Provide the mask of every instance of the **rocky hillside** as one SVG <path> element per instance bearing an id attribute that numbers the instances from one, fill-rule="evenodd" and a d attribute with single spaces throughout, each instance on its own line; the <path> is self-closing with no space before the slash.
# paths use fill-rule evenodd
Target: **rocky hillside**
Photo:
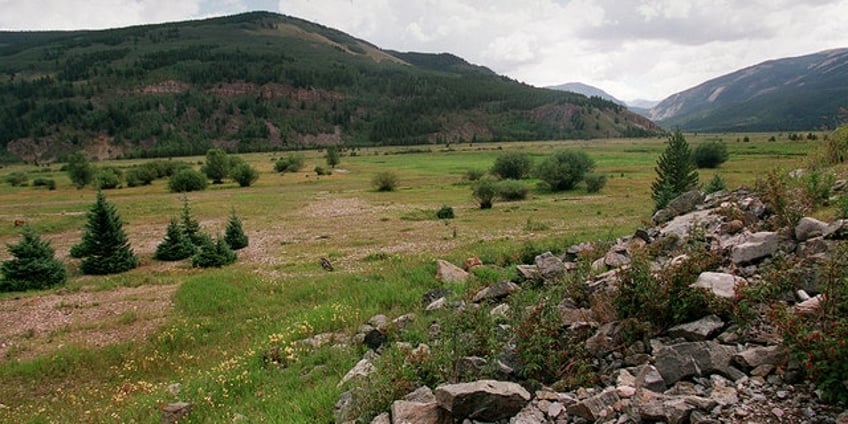
<path id="1" fill-rule="evenodd" d="M 80 148 L 100 157 L 172 156 L 201 153 L 213 146 L 239 151 L 299 148 L 323 144 L 372 145 L 634 136 L 654 134 L 659 127 L 613 103 L 583 96 L 527 86 L 448 54 L 401 53 L 386 50 L 333 29 L 291 17 L 261 12 L 212 19 L 100 31 L 0 33 L 0 160 L 48 161 Z"/>
<path id="2" fill-rule="evenodd" d="M 797 131 L 834 129 L 848 118 L 848 49 L 836 49 L 799 57 L 771 60 L 719 77 L 682 92 L 670 96 L 651 109 L 647 116 L 667 128 L 677 127 L 689 131 Z"/>
<path id="3" fill-rule="evenodd" d="M 456 296 L 452 290 L 436 289 L 423 296 L 421 312 L 392 319 L 374 316 L 351 341 L 368 346 L 367 354 L 338 384 L 349 388 L 336 405 L 337 423 L 377 415 L 371 423 L 426 423 L 475 422 L 520 423 L 779 423 L 847 423 L 848 412 L 827 402 L 848 401 L 844 385 L 844 337 L 848 328 L 840 311 L 848 304 L 844 286 L 848 256 L 848 221 L 824 222 L 807 217 L 785 227 L 786 210 L 770 199 L 745 190 L 707 196 L 697 191 L 682 195 L 654 217 L 656 227 L 641 229 L 607 247 L 592 243 L 573 245 L 562 255 L 538 254 L 532 264 L 518 265 L 515 279 L 474 286 L 467 295 Z M 470 258 L 464 265 L 470 272 L 440 260 L 436 277 L 449 286 L 491 274 L 497 268 Z M 300 342 L 304 345 L 351 342 L 342 335 L 320 335 Z M 279 350 L 269 349 L 265 360 L 284 367 Z M 833 186 L 834 193 L 847 193 L 844 179 Z M 426 334 L 415 333 L 415 322 L 428 323 Z"/>

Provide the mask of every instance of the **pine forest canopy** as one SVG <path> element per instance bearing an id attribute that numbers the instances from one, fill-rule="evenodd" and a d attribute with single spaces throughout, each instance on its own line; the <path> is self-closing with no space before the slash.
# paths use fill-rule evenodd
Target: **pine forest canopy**
<path id="1" fill-rule="evenodd" d="M 110 157 L 142 157 L 204 154 L 211 146 L 233 151 L 260 151 L 333 144 L 368 145 L 443 143 L 467 141 L 562 139 L 654 135 L 660 129 L 646 119 L 603 99 L 527 86 L 448 54 L 404 53 L 382 50 L 367 42 L 317 24 L 264 11 L 220 18 L 99 31 L 46 32 L 0 32 L 0 151 L 4 160 L 50 161 L 79 149 L 106 151 Z"/>

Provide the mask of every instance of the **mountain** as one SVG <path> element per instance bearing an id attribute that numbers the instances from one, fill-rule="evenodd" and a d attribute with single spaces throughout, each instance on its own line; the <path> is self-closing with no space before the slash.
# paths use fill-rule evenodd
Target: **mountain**
<path id="1" fill-rule="evenodd" d="M 201 154 L 214 145 L 232 151 L 280 150 L 334 144 L 352 146 L 502 140 L 563 139 L 650 135 L 660 130 L 653 123 L 611 102 L 575 94 L 530 87 L 452 55 L 389 51 L 336 30 L 304 20 L 262 11 L 218 18 L 98 31 L 44 32 L 0 32 L 0 160 L 50 161 L 80 148 L 97 157 L 141 157 Z"/>
<path id="2" fill-rule="evenodd" d="M 836 49 L 799 57 L 781 59 L 768 61 L 710 80 L 695 87 L 668 97 L 651 109 L 647 116 L 667 128 L 676 127 L 690 131 L 803 131 L 816 129 L 825 130 L 834 128 L 848 119 L 848 49 Z"/>
<path id="3" fill-rule="evenodd" d="M 624 106 L 625 102 L 617 99 L 613 96 L 601 89 L 590 85 L 578 82 L 571 82 L 558 85 L 546 87 L 547 88 L 560 91 L 565 91 L 577 93 L 589 97 L 598 97 L 615 103 Z"/>

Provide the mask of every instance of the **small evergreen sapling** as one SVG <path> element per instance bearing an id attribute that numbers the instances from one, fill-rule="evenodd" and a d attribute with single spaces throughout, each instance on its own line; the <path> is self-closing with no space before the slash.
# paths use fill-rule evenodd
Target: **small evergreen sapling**
<path id="1" fill-rule="evenodd" d="M 138 258 L 132 250 L 122 227 L 122 223 L 115 206 L 107 202 L 105 196 L 102 191 L 97 193 L 97 199 L 87 216 L 88 221 L 85 226 L 81 242 L 70 249 L 73 257 L 83 258 L 79 268 L 86 274 L 102 275 L 107 274 L 120 273 L 135 268 L 138 264 Z"/>
<path id="2" fill-rule="evenodd" d="M 195 246 L 200 246 L 203 242 L 205 238 L 201 231 L 199 222 L 191 216 L 191 211 L 187 197 L 183 197 L 183 208 L 181 214 L 180 222 L 183 233 L 191 242 Z"/>
<path id="3" fill-rule="evenodd" d="M 22 233 L 22 239 L 18 244 L 7 245 L 7 249 L 14 258 L 3 262 L 0 266 L 3 276 L 0 280 L 0 292 L 19 291 L 48 288 L 65 282 L 67 275 L 64 265 L 54 257 L 54 250 L 47 241 L 42 240 L 36 231 L 29 226 L 25 226 Z"/>
<path id="4" fill-rule="evenodd" d="M 657 176 L 652 185 L 652 198 L 655 202 L 655 210 L 663 209 L 672 199 L 698 186 L 698 173 L 689 146 L 681 132 L 677 129 L 669 138 L 665 149 L 659 158 L 655 169 Z"/>
<path id="5" fill-rule="evenodd" d="M 198 252 L 192 258 L 192 266 L 201 268 L 220 267 L 234 263 L 237 258 L 236 253 L 229 247 L 224 239 L 218 236 L 214 242 L 210 237 L 205 236 L 202 243 L 199 248 Z"/>
<path id="6" fill-rule="evenodd" d="M 158 260 L 169 261 L 179 261 L 190 257 L 196 252 L 196 247 L 192 242 L 185 234 L 183 230 L 175 218 L 172 218 L 166 230 L 166 235 L 162 242 L 157 245 L 154 258 Z"/>
<path id="7" fill-rule="evenodd" d="M 226 228 L 224 240 L 231 249 L 235 250 L 239 250 L 248 246 L 249 240 L 246 234 L 244 233 L 241 220 L 236 214 L 235 210 L 233 209 Z"/>

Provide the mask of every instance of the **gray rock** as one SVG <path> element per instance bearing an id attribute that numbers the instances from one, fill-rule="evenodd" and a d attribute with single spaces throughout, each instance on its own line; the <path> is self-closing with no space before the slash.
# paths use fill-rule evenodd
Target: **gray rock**
<path id="1" fill-rule="evenodd" d="M 602 325 L 593 336 L 586 340 L 585 345 L 589 352 L 593 354 L 596 357 L 600 358 L 604 356 L 615 348 L 615 337 L 618 333 L 620 329 L 620 324 L 617 322 L 610 322 Z"/>
<path id="2" fill-rule="evenodd" d="M 378 314 L 373 316 L 369 319 L 368 324 L 377 329 L 385 330 L 387 326 L 389 321 L 387 316 L 382 314 Z"/>
<path id="3" fill-rule="evenodd" d="M 391 321 L 391 325 L 395 330 L 400 331 L 404 331 L 411 323 L 415 321 L 416 317 L 415 313 L 409 313 L 400 316 Z"/>
<path id="4" fill-rule="evenodd" d="M 710 398 L 716 401 L 720 406 L 734 405 L 739 403 L 739 399 L 737 390 L 735 388 L 727 386 L 718 386 L 713 388 L 711 393 Z"/>
<path id="5" fill-rule="evenodd" d="M 654 365 L 643 365 L 639 370 L 635 378 L 635 386 L 637 389 L 641 388 L 660 393 L 666 390 L 666 384 L 662 376 Z"/>
<path id="6" fill-rule="evenodd" d="M 719 222 L 719 218 L 712 214 L 712 210 L 702 210 L 693 212 L 676 217 L 665 225 L 660 231 L 660 235 L 663 237 L 675 236 L 680 240 L 687 238 L 692 230 L 695 226 L 705 226 L 709 228 L 717 226 Z"/>
<path id="7" fill-rule="evenodd" d="M 731 261 L 736 264 L 741 264 L 748 263 L 773 255 L 778 249 L 779 237 L 776 232 L 758 232 L 748 236 L 747 241 L 732 247 L 731 254 Z"/>
<path id="8" fill-rule="evenodd" d="M 799 241 L 805 241 L 811 238 L 822 236 L 828 228 L 829 224 L 811 217 L 805 217 L 800 219 L 794 230 L 795 239 Z"/>
<path id="9" fill-rule="evenodd" d="M 191 403 L 183 402 L 175 402 L 162 406 L 161 411 L 162 412 L 161 419 L 161 424 L 171 424 L 179 422 L 189 415 L 193 406 Z"/>
<path id="10" fill-rule="evenodd" d="M 622 253 L 614 251 L 609 251 L 604 257 L 604 264 L 612 268 L 617 268 L 621 267 L 630 263 L 630 258 L 626 255 Z"/>
<path id="11" fill-rule="evenodd" d="M 668 336 L 672 338 L 684 338 L 688 341 L 702 341 L 709 338 L 723 328 L 725 323 L 718 317 L 713 314 L 693 322 L 678 325 L 673 327 L 668 330 Z"/>
<path id="12" fill-rule="evenodd" d="M 353 415 L 354 404 L 353 403 L 353 397 L 351 391 L 346 391 L 341 394 L 333 409 L 334 418 L 336 423 L 344 423 L 352 421 L 355 417 Z"/>
<path id="13" fill-rule="evenodd" d="M 473 302 L 478 303 L 486 301 L 497 301 L 521 290 L 521 287 L 510 281 L 503 281 L 480 290 L 473 298 Z"/>
<path id="14" fill-rule="evenodd" d="M 436 388 L 435 395 L 439 405 L 444 409 L 451 412 L 453 419 L 457 421 L 465 419 L 484 421 L 495 421 L 511 417 L 516 414 L 527 405 L 531 398 L 530 393 L 516 383 L 491 380 L 480 380 L 475 382 L 454 384 L 443 384 Z"/>
<path id="15" fill-rule="evenodd" d="M 699 276 L 696 282 L 688 286 L 694 288 L 703 288 L 708 290 L 716 296 L 729 299 L 735 299 L 736 295 L 735 290 L 738 284 L 744 282 L 744 279 L 738 277 L 731 274 L 711 272 L 702 272 Z"/>
<path id="16" fill-rule="evenodd" d="M 536 265 L 531 265 L 521 264 L 516 266 L 517 271 L 519 276 L 524 280 L 534 280 L 539 278 L 539 273 Z"/>
<path id="17" fill-rule="evenodd" d="M 460 283 L 465 282 L 469 278 L 470 274 L 461 268 L 444 260 L 437 260 L 437 266 L 436 279 L 442 282 L 449 283 Z"/>
<path id="18" fill-rule="evenodd" d="M 450 423 L 449 415 L 439 405 L 432 391 L 427 386 L 423 386 L 404 397 L 404 399 L 393 402 L 391 408 L 391 419 L 392 424 L 446 424 Z"/>
<path id="19" fill-rule="evenodd" d="M 446 307 L 448 302 L 446 297 L 442 297 L 436 300 L 435 300 L 426 306 L 425 311 L 431 311 L 443 309 Z"/>
<path id="20" fill-rule="evenodd" d="M 383 414 L 378 415 L 372 420 L 370 424 L 392 424 L 391 419 L 389 413 L 381 413 Z"/>
<path id="21" fill-rule="evenodd" d="M 765 347 L 756 347 L 744 350 L 733 356 L 733 361 L 741 366 L 751 369 L 764 365 L 772 365 L 776 366 L 784 364 L 788 361 L 788 352 L 784 346 L 769 346 Z"/>
<path id="22" fill-rule="evenodd" d="M 550 252 L 546 252 L 535 257 L 535 263 L 538 273 L 543 279 L 548 280 L 554 279 L 560 277 L 565 271 L 565 267 L 563 261 L 558 257 L 557 257 Z"/>
<path id="23" fill-rule="evenodd" d="M 827 239 L 839 240 L 843 240 L 848 239 L 848 220 L 844 219 L 840 219 L 829 225 L 825 231 L 823 235 Z"/>
<path id="24" fill-rule="evenodd" d="M 697 410 L 705 411 L 710 409 L 715 406 L 716 402 L 712 400 L 696 396 L 672 396 L 655 393 L 648 390 L 640 390 L 632 400 L 633 410 L 644 420 L 658 420 L 666 422 L 670 424 L 680 424 L 688 421 L 691 413 Z"/>
<path id="25" fill-rule="evenodd" d="M 346 383 L 357 377 L 363 377 L 367 376 L 375 371 L 374 365 L 367 359 L 362 359 L 350 370 L 346 374 L 338 384 L 337 387 L 342 387 Z"/>
<path id="26" fill-rule="evenodd" d="M 437 288 L 427 291 L 422 297 L 422 306 L 427 306 L 431 304 L 438 299 L 445 298 L 449 297 L 452 293 L 450 290 L 442 288 Z"/>
<path id="27" fill-rule="evenodd" d="M 612 390 L 607 390 L 601 393 L 578 402 L 568 407 L 567 410 L 568 414 L 576 415 L 590 421 L 596 421 L 602 418 L 608 418 L 613 411 L 613 406 L 621 399 L 613 388 Z"/>
<path id="28" fill-rule="evenodd" d="M 713 341 L 705 342 L 689 342 L 666 346 L 659 349 L 655 354 L 655 365 L 667 385 L 672 385 L 682 379 L 691 376 L 704 376 L 716 372 L 728 376 L 731 359 L 736 352 L 735 347 L 723 345 Z"/>

